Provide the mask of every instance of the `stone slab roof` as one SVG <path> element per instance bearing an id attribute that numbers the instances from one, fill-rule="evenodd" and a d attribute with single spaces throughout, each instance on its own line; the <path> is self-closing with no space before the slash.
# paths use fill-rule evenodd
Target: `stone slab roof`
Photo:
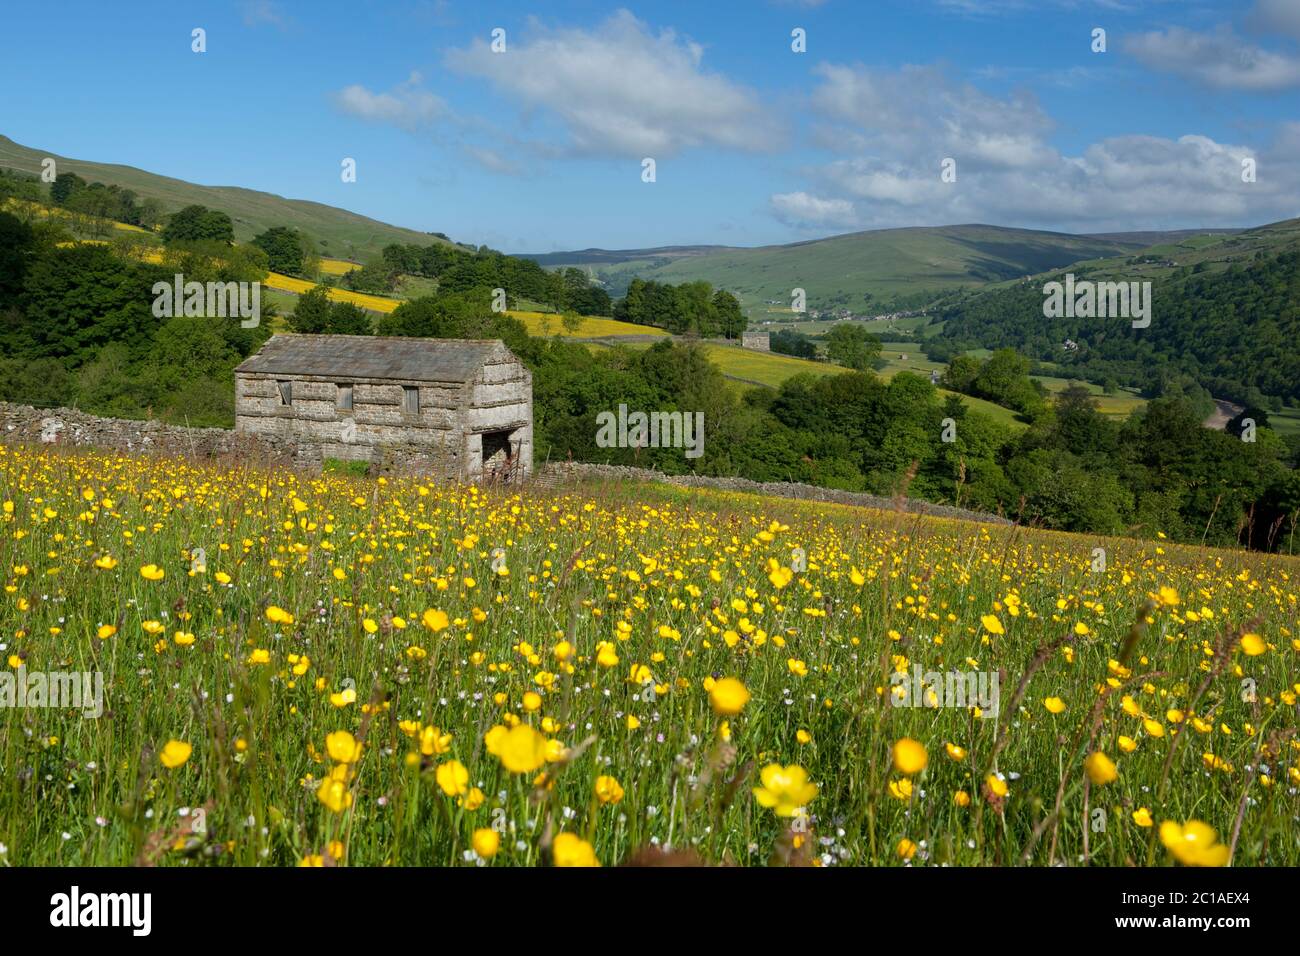
<path id="1" fill-rule="evenodd" d="M 295 334 L 276 334 L 236 368 L 236 372 L 272 375 L 301 375 L 340 378 L 346 380 L 381 380 L 462 383 L 472 380 L 483 365 L 500 352 L 510 354 L 500 340 L 451 340 L 407 337 Z"/>

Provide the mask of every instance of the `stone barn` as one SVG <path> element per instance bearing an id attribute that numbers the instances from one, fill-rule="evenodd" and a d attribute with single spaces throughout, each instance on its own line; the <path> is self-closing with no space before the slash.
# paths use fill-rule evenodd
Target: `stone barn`
<path id="1" fill-rule="evenodd" d="M 236 368 L 236 430 L 290 450 L 299 463 L 316 465 L 328 458 L 365 461 L 381 473 L 427 473 L 450 479 L 511 481 L 529 476 L 532 465 L 532 378 L 524 364 L 499 340 L 447 340 L 405 337 L 277 334 Z"/>
<path id="2" fill-rule="evenodd" d="M 761 332 L 757 331 L 743 331 L 741 339 L 741 344 L 743 348 L 756 350 L 770 351 L 770 333 L 765 331 Z"/>

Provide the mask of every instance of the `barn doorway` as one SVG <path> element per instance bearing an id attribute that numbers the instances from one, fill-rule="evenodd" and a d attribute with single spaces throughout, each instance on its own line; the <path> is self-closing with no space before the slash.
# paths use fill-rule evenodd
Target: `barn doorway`
<path id="1" fill-rule="evenodd" d="M 492 482 L 511 482 L 515 477 L 519 454 L 518 444 L 511 441 L 514 429 L 501 431 L 489 432 L 482 434 L 482 463 L 484 480 Z"/>

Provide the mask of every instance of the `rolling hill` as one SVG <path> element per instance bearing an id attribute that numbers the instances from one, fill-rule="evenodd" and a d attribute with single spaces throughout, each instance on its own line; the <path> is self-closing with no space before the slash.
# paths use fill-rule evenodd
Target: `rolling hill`
<path id="1" fill-rule="evenodd" d="M 156 174 L 130 166 L 80 160 L 21 145 L 0 134 L 0 167 L 39 175 L 43 158 L 55 158 L 59 172 L 72 172 L 88 180 L 133 190 L 140 198 L 152 198 L 160 202 L 168 214 L 195 203 L 223 211 L 232 217 L 236 239 L 246 241 L 273 225 L 296 227 L 316 240 L 321 255 L 365 260 L 378 256 L 382 247 L 392 242 L 426 244 L 450 241 L 444 237 L 394 226 L 332 206 L 239 187 L 201 185 Z"/>
<path id="2" fill-rule="evenodd" d="M 1087 259 L 1126 255 L 1148 244 L 1135 239 L 1085 236 L 983 225 L 959 225 L 876 230 L 784 245 L 749 248 L 706 246 L 683 246 L 621 251 L 594 250 L 526 256 L 548 267 L 574 265 L 597 274 L 613 296 L 621 293 L 633 277 L 676 283 L 703 279 L 735 293 L 751 317 L 767 313 L 769 299 L 788 311 L 792 288 L 804 288 L 809 309 L 847 308 L 856 311 L 881 311 L 922 305 L 940 293 L 1021 277 Z"/>
<path id="3" fill-rule="evenodd" d="M 1139 387 L 1149 387 L 1154 376 L 1183 375 L 1217 397 L 1244 404 L 1261 404 L 1266 396 L 1293 404 L 1300 402 L 1300 354 L 1294 345 L 1300 332 L 1300 219 L 1290 219 L 1225 235 L 1203 233 L 1151 246 L 1124 257 L 1088 260 L 1019 281 L 1000 283 L 952 297 L 937 314 L 943 325 L 937 336 L 949 351 L 1010 347 L 1060 370 L 1058 374 Z M 1136 329 L 1123 317 L 1045 317 L 1044 283 L 1061 279 L 1067 271 L 1079 281 L 1151 282 L 1151 326 Z"/>

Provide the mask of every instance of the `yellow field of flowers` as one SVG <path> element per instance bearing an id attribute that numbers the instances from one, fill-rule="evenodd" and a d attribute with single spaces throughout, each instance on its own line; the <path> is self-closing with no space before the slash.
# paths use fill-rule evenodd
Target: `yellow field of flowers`
<path id="1" fill-rule="evenodd" d="M 320 258 L 320 272 L 327 275 L 342 276 L 356 269 L 360 268 L 359 264 L 346 260 L 327 258 Z"/>
<path id="2" fill-rule="evenodd" d="M 385 313 L 393 312 L 402 302 L 401 300 L 335 288 L 328 290 L 328 295 L 331 300 L 343 302 L 350 302 L 364 309 Z M 296 294 L 301 294 L 314 288 L 316 283 L 273 272 L 269 272 L 264 284 L 269 288 Z"/>
<path id="3" fill-rule="evenodd" d="M 669 334 L 664 330 L 654 327 L 620 321 L 608 318 L 580 316 L 577 327 L 571 331 L 565 328 L 560 314 L 525 311 L 509 311 L 507 314 L 521 321 L 531 336 L 593 337 L 647 335 L 665 337 Z"/>
<path id="4" fill-rule="evenodd" d="M 323 476 L 40 447 L 0 446 L 0 765 L 0 840 L 7 864 L 609 865 L 663 851 L 704 863 L 820 865 L 1294 865 L 1300 862 L 1300 742 L 1297 738 L 1297 562 L 1293 559 L 1069 535 L 777 499 L 626 483 L 524 493 L 420 481 Z M 36 675 L 102 674 L 102 714 L 32 703 Z M 970 675 L 969 696 L 943 674 Z"/>

